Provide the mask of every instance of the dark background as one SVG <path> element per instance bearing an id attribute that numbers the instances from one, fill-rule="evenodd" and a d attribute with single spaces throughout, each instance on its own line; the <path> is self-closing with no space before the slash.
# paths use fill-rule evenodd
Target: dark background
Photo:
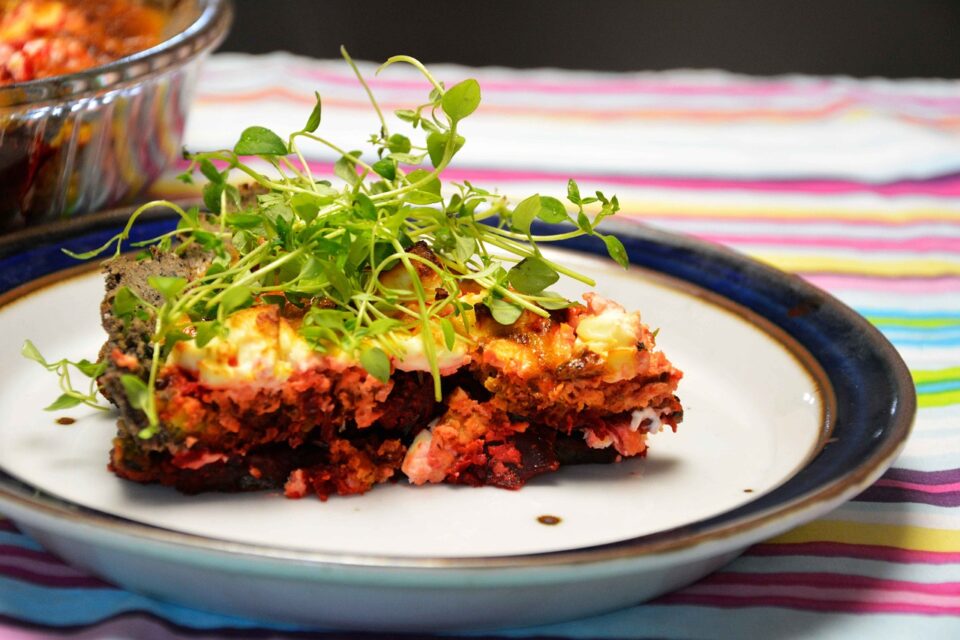
<path id="1" fill-rule="evenodd" d="M 280 50 L 321 58 L 338 58 L 339 44 L 345 44 L 355 58 L 379 61 L 399 52 L 416 56 L 426 63 L 455 62 L 471 65 L 538 66 L 609 70 L 655 70 L 677 68 L 714 68 L 759 75 L 790 73 L 839 74 L 858 76 L 960 78 L 960 0 L 641 0 L 435 0 L 424 2 L 412 0 L 235 0 L 237 21 L 222 50 L 258 53 Z"/>

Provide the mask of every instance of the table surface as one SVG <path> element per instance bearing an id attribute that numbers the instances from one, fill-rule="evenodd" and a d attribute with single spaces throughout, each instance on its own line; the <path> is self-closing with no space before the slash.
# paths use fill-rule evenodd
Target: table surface
<path id="1" fill-rule="evenodd" d="M 914 433 L 896 464 L 872 488 L 824 518 L 755 546 L 726 568 L 689 587 L 646 604 L 596 618 L 535 629 L 502 632 L 505 637 L 615 638 L 802 637 L 960 637 L 960 82 L 860 80 L 810 77 L 749 78 L 717 72 L 606 74 L 549 70 L 519 71 L 439 66 L 432 71 L 449 83 L 475 76 L 484 88 L 482 108 L 464 125 L 469 142 L 448 176 L 498 188 L 506 194 L 565 193 L 567 178 L 619 196 L 623 218 L 721 243 L 802 276 L 839 297 L 873 322 L 897 347 L 914 375 L 920 407 Z M 102 584 L 60 563 L 0 516 L 0 635 L 4 638 L 134 638 L 305 637 L 304 632 L 282 631 L 257 622 L 220 617 L 157 602 Z M 300 127 L 318 89 L 324 98 L 324 120 L 342 141 L 365 140 L 375 126 L 374 114 L 344 64 L 276 54 L 259 56 L 224 54 L 212 58 L 202 74 L 185 141 L 194 150 L 232 146 L 242 128 L 255 123 L 283 132 Z M 372 83 L 388 109 L 422 102 L 425 84 L 400 70 Z M 193 195 L 172 171 L 153 189 L 164 197 Z M 332 157 L 318 153 L 309 158 L 319 173 L 332 173 Z"/>

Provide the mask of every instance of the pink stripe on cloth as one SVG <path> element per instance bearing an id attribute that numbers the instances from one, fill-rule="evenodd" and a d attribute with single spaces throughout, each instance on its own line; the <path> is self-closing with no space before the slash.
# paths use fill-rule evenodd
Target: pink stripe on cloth
<path id="1" fill-rule="evenodd" d="M 828 224 L 843 227 L 871 227 L 903 229 L 915 226 L 942 225 L 960 226 L 957 222 L 945 222 L 944 218 L 930 217 L 915 217 L 911 214 L 903 218 L 892 218 L 887 214 L 879 211 L 873 214 L 865 212 L 856 214 L 862 217 L 853 218 L 834 215 L 813 209 L 808 216 L 784 216 L 775 214 L 777 207 L 772 206 L 770 216 L 728 216 L 688 215 L 670 216 L 659 211 L 655 214 L 648 214 L 641 208 L 624 209 L 617 216 L 668 226 L 679 221 L 696 224 L 733 223 L 746 226 L 757 224 L 823 225 Z M 642 205 L 633 205 L 633 207 L 642 207 Z"/>
<path id="2" fill-rule="evenodd" d="M 943 252 L 953 252 L 960 253 L 960 237 L 922 237 L 891 240 L 887 239 L 819 236 L 815 237 L 791 236 L 693 233 L 694 236 L 717 243 L 738 245 L 774 245 L 786 247 L 795 246 L 839 248 L 853 249 L 867 252 L 876 251 Z"/>
<path id="3" fill-rule="evenodd" d="M 927 278 L 919 277 L 904 277 L 892 278 L 881 276 L 852 276 L 843 274 L 823 273 L 804 273 L 799 274 L 813 284 L 827 291 L 848 290 L 856 290 L 892 293 L 912 294 L 916 295 L 946 293 L 960 291 L 960 277 L 952 276 L 940 276 Z"/>
<path id="4" fill-rule="evenodd" d="M 877 578 L 866 576 L 818 572 L 749 573 L 733 572 L 721 572 L 709 576 L 697 583 L 697 587 L 709 585 L 754 585 L 794 587 L 799 586 L 836 589 L 909 592 L 938 596 L 948 596 L 953 599 L 960 597 L 960 583 L 953 582 L 937 583 L 927 583 Z"/>
<path id="5" fill-rule="evenodd" d="M 936 485 L 929 485 L 881 478 L 872 486 L 897 488 L 936 494 L 960 491 L 960 482 Z"/>
<path id="6" fill-rule="evenodd" d="M 22 556 L 4 555 L 0 557 L 0 576 L 8 569 L 13 569 L 27 571 L 39 575 L 43 575 L 53 577 L 88 577 L 88 574 L 82 572 L 64 563 L 53 563 Z"/>
<path id="7" fill-rule="evenodd" d="M 655 601 L 654 604 L 679 605 L 694 605 L 724 608 L 773 607 L 826 612 L 863 613 L 898 613 L 953 616 L 960 614 L 960 605 L 944 606 L 914 603 L 857 601 L 853 600 L 824 600 L 787 595 L 779 596 L 766 594 L 764 588 L 758 588 L 755 593 L 748 595 L 719 595 L 681 592 L 665 596 Z"/>
<path id="8" fill-rule="evenodd" d="M 489 92 L 567 94 L 650 94 L 674 96 L 735 96 L 739 97 L 784 96 L 817 96 L 890 106 L 914 104 L 932 107 L 937 106 L 954 109 L 960 106 L 960 100 L 952 96 L 934 96 L 894 94 L 875 89 L 846 86 L 827 80 L 809 81 L 802 83 L 751 79 L 733 76 L 710 82 L 696 82 L 647 78 L 584 80 L 570 79 L 558 83 L 521 76 L 510 80 L 495 80 L 487 77 L 482 80 L 483 90 Z M 337 85 L 356 86 L 356 77 L 347 70 L 341 73 L 295 62 L 286 66 L 287 72 L 294 76 Z M 381 75 L 365 78 L 372 88 L 418 90 L 427 85 L 427 80 L 404 80 Z M 473 71 L 464 69 L 467 78 Z"/>
<path id="9" fill-rule="evenodd" d="M 47 587 L 56 588 L 90 588 L 95 589 L 106 588 L 111 589 L 116 587 L 94 577 L 80 574 L 74 575 L 51 575 L 38 573 L 22 568 L 6 565 L 0 558 L 0 576 Z"/>
<path id="10" fill-rule="evenodd" d="M 917 564 L 932 564 L 939 565 L 960 563 L 960 552 L 942 552 L 920 551 L 880 545 L 864 545 L 829 542 L 808 542 L 804 543 L 775 544 L 771 543 L 754 545 L 744 554 L 751 556 L 793 556 L 846 557 L 889 562 Z"/>
<path id="11" fill-rule="evenodd" d="M 54 555 L 44 551 L 40 551 L 15 545 L 0 545 L 0 559 L 10 557 L 19 557 L 28 559 L 32 561 L 58 565 L 64 565 L 63 561 Z"/>
<path id="12" fill-rule="evenodd" d="M 954 595 L 935 595 L 910 592 L 849 588 L 831 588 L 790 585 L 764 584 L 738 585 L 724 585 L 721 589 L 715 585 L 698 583 L 682 590 L 683 594 L 741 598 L 772 597 L 783 597 L 835 603 L 843 602 L 871 607 L 880 607 L 889 606 L 900 612 L 913 612 L 914 607 L 921 607 L 923 613 L 936 612 L 947 614 L 960 613 L 960 600 Z"/>

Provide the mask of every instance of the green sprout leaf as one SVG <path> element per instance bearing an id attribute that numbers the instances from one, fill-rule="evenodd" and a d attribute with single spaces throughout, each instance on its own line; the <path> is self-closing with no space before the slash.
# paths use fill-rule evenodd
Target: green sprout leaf
<path id="1" fill-rule="evenodd" d="M 450 136 L 450 132 L 433 132 L 428 135 L 427 140 L 427 148 L 431 163 L 434 167 L 438 167 L 444 159 L 446 153 L 446 149 Z M 453 155 L 464 145 L 465 139 L 458 134 L 455 138 L 453 149 Z"/>
<path id="2" fill-rule="evenodd" d="M 569 216 L 562 202 L 556 198 L 549 196 L 540 196 L 540 203 L 541 207 L 537 215 L 538 218 L 548 223 L 555 224 L 569 220 Z"/>
<path id="3" fill-rule="evenodd" d="M 234 154 L 241 155 L 280 156 L 287 155 L 289 152 L 285 143 L 276 133 L 262 126 L 251 126 L 243 131 L 233 150 Z"/>
<path id="4" fill-rule="evenodd" d="M 523 200 L 515 207 L 512 215 L 511 222 L 513 229 L 521 233 L 529 234 L 532 221 L 537 217 L 541 209 L 541 198 L 538 193 Z"/>
<path id="5" fill-rule="evenodd" d="M 455 85 L 446 91 L 441 100 L 442 109 L 454 122 L 464 119 L 475 111 L 480 104 L 481 92 L 479 83 L 474 79 L 467 79 Z"/>
<path id="6" fill-rule="evenodd" d="M 359 180 L 356 170 L 356 161 L 361 155 L 361 151 L 355 150 L 346 155 L 342 156 L 334 163 L 334 171 L 335 175 L 346 182 L 351 185 L 356 185 Z"/>
<path id="7" fill-rule="evenodd" d="M 420 185 L 418 189 L 414 190 L 407 194 L 406 200 L 413 204 L 433 204 L 441 201 L 441 182 L 427 170 L 419 169 L 408 173 L 408 179 L 410 183 L 415 184 L 425 180 L 425 184 Z"/>
<path id="8" fill-rule="evenodd" d="M 333 201 L 331 197 L 314 194 L 298 192 L 292 195 L 290 199 L 290 205 L 294 212 L 303 220 L 310 223 L 317 215 L 321 207 Z"/>
<path id="9" fill-rule="evenodd" d="M 51 404 L 44 408 L 45 411 L 54 411 L 68 409 L 79 405 L 83 403 L 83 399 L 66 393 L 63 393 Z"/>
<path id="10" fill-rule="evenodd" d="M 397 176 L 397 161 L 392 158 L 384 158 L 371 165 L 371 166 L 376 173 L 385 179 L 391 181 L 395 180 Z"/>
<path id="11" fill-rule="evenodd" d="M 220 309 L 224 316 L 228 315 L 233 312 L 248 305 L 252 302 L 251 290 L 247 287 L 241 286 L 234 286 L 227 290 L 223 296 L 220 303 Z"/>
<path id="12" fill-rule="evenodd" d="M 223 176 L 209 159 L 204 158 L 200 160 L 199 165 L 201 172 L 211 183 L 221 183 L 225 180 Z"/>
<path id="13" fill-rule="evenodd" d="M 21 350 L 21 355 L 24 357 L 39 363 L 44 366 L 48 364 L 32 341 L 26 340 Z"/>
<path id="14" fill-rule="evenodd" d="M 226 185 L 222 182 L 209 182 L 202 188 L 202 197 L 205 207 L 210 211 L 218 214 L 221 210 L 222 195 Z"/>
<path id="15" fill-rule="evenodd" d="M 629 268 L 629 258 L 625 248 L 621 241 L 616 236 L 610 235 L 605 235 L 603 239 L 609 254 L 617 263 L 625 269 Z"/>
<path id="16" fill-rule="evenodd" d="M 194 325 L 195 329 L 195 343 L 197 347 L 202 348 L 211 342 L 215 338 L 224 335 L 224 328 L 221 323 L 214 321 L 207 321 L 205 322 L 199 322 Z"/>
<path id="17" fill-rule="evenodd" d="M 263 223 L 263 219 L 260 215 L 248 213 L 236 213 L 225 216 L 225 223 L 229 226 L 235 229 L 252 229 L 257 227 Z"/>
<path id="18" fill-rule="evenodd" d="M 312 133 L 316 131 L 320 125 L 322 109 L 321 98 L 319 92 L 315 92 L 316 102 L 309 116 L 306 124 L 304 127 L 304 131 Z"/>
<path id="19" fill-rule="evenodd" d="M 445 346 L 447 350 L 451 350 L 454 348 L 456 341 L 456 333 L 453 325 L 449 318 L 442 318 L 440 321 L 440 326 L 443 334 Z"/>
<path id="20" fill-rule="evenodd" d="M 103 361 L 94 363 L 86 359 L 82 359 L 73 365 L 82 373 L 89 378 L 95 379 L 103 374 L 106 370 L 107 362 Z"/>
<path id="21" fill-rule="evenodd" d="M 556 310 L 566 308 L 572 304 L 571 301 L 556 293 L 547 291 L 541 293 L 537 300 L 538 304 L 543 308 L 549 310 Z"/>
<path id="22" fill-rule="evenodd" d="M 131 319 L 135 316 L 141 316 L 144 304 L 143 300 L 138 296 L 128 287 L 125 286 L 118 289 L 115 294 L 112 309 L 114 315 L 119 318 L 125 320 Z"/>
<path id="23" fill-rule="evenodd" d="M 392 153 L 408 154 L 413 146 L 409 138 L 401 134 L 392 134 L 387 141 L 387 149 Z"/>
<path id="24" fill-rule="evenodd" d="M 537 257 L 527 257 L 513 267 L 508 272 L 508 281 L 518 291 L 525 294 L 534 295 L 539 293 L 559 280 L 559 274 L 543 260 Z"/>
<path id="25" fill-rule="evenodd" d="M 391 365 L 389 357 L 378 347 L 369 347 L 361 351 L 359 358 L 360 363 L 367 372 L 379 381 L 385 383 L 389 380 L 391 371 Z"/>
<path id="26" fill-rule="evenodd" d="M 511 325 L 515 323 L 522 314 L 523 309 L 517 305 L 504 299 L 490 296 L 485 300 L 485 304 L 489 309 L 493 318 L 501 325 Z"/>
<path id="27" fill-rule="evenodd" d="M 180 277 L 150 276 L 147 280 L 149 286 L 159 292 L 164 299 L 168 301 L 174 300 L 179 293 L 187 286 L 187 279 Z"/>
<path id="28" fill-rule="evenodd" d="M 148 406 L 150 393 L 146 383 L 140 378 L 134 375 L 128 374 L 121 375 L 120 381 L 125 391 L 128 401 L 133 408 L 141 410 L 145 410 Z"/>
<path id="29" fill-rule="evenodd" d="M 375 221 L 377 217 L 377 211 L 376 206 L 372 200 L 366 195 L 362 193 L 357 193 L 354 199 L 356 213 L 362 218 L 371 221 Z"/>

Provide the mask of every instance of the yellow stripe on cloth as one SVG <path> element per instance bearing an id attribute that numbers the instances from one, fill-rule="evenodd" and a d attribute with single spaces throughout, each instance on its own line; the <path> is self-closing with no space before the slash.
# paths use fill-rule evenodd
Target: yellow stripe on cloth
<path id="1" fill-rule="evenodd" d="M 892 260 L 868 260 L 853 258 L 833 257 L 821 255 L 785 255 L 781 253 L 774 253 L 747 251 L 751 256 L 786 271 L 802 273 L 829 273 L 855 275 L 868 275 L 890 277 L 894 278 L 952 276 L 960 275 L 960 260 L 924 259 Z"/>
<path id="2" fill-rule="evenodd" d="M 794 544 L 816 542 L 834 542 L 838 543 L 894 547 L 910 550 L 936 552 L 960 552 L 960 530 L 924 528 L 905 525 L 895 525 L 864 523 L 849 521 L 817 520 L 792 530 L 766 542 L 774 544 Z"/>

